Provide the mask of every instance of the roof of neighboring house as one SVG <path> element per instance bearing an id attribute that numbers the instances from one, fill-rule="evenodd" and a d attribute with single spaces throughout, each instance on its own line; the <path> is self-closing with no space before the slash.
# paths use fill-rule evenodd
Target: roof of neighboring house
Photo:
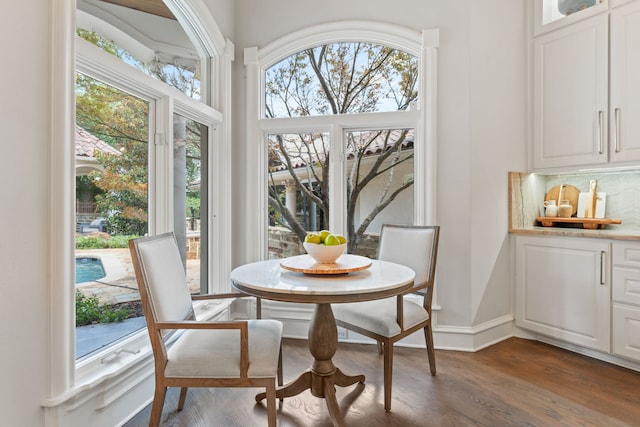
<path id="1" fill-rule="evenodd" d="M 403 151 L 413 149 L 414 145 L 414 132 L 410 128 L 403 137 L 403 131 L 399 129 L 390 131 L 388 140 L 385 132 L 372 131 L 364 132 L 354 137 L 358 139 L 352 142 L 355 144 L 349 144 L 347 148 L 346 158 L 349 160 L 355 158 L 354 145 L 359 146 L 365 146 L 363 155 L 367 157 L 379 155 L 384 151 L 390 149 L 394 142 L 401 138 L 403 138 L 399 148 Z M 269 155 L 269 167 L 272 172 L 287 170 L 287 166 L 276 150 L 270 150 Z M 292 155 L 291 159 L 292 167 L 296 169 L 305 167 L 309 161 L 310 156 L 306 153 L 302 153 L 298 156 Z M 311 162 L 321 160 L 324 156 L 319 153 L 316 155 L 311 156 Z M 371 141 L 372 135 L 378 135 Z M 296 153 L 293 149 L 291 153 Z"/>
<path id="2" fill-rule="evenodd" d="M 75 155 L 79 157 L 95 157 L 95 153 L 98 152 L 115 155 L 121 155 L 120 152 L 105 142 L 96 137 L 79 126 L 76 126 L 75 143 Z"/>

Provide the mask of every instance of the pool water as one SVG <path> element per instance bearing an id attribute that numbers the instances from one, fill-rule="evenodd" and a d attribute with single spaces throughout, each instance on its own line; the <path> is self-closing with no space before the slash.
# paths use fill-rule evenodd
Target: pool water
<path id="1" fill-rule="evenodd" d="M 106 277 L 106 273 L 100 259 L 95 257 L 76 257 L 75 278 L 75 284 L 99 280 L 100 279 Z"/>

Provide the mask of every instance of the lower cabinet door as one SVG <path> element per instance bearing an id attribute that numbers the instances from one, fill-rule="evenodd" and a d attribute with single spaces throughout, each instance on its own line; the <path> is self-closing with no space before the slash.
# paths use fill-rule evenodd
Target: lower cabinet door
<path id="1" fill-rule="evenodd" d="M 516 236 L 516 325 L 525 329 L 578 345 L 606 352 L 610 351 L 611 304 L 610 289 L 610 244 L 608 240 L 582 238 L 560 237 Z"/>
<path id="2" fill-rule="evenodd" d="M 632 359 L 636 361 L 640 361 L 640 307 L 628 306 L 621 304 L 614 303 L 612 320 L 613 322 L 613 353 L 620 356 Z"/>

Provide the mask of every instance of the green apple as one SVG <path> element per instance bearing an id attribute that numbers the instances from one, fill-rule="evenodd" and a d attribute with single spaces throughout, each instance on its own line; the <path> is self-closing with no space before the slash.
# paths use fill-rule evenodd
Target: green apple
<path id="1" fill-rule="evenodd" d="M 327 236 L 328 236 L 332 233 L 328 230 L 322 230 L 318 233 L 319 235 L 322 243 L 323 242 L 324 242 Z"/>
<path id="2" fill-rule="evenodd" d="M 319 234 L 315 233 L 308 233 L 305 238 L 305 242 L 310 243 L 317 244 L 321 244 L 321 237 Z"/>
<path id="3" fill-rule="evenodd" d="M 337 236 L 332 234 L 330 234 L 325 238 L 324 243 L 327 246 L 333 246 L 340 245 L 340 242 Z"/>

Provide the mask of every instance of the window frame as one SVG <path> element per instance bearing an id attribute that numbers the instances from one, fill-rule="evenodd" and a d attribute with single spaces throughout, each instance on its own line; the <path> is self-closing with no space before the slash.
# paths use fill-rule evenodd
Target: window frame
<path id="1" fill-rule="evenodd" d="M 267 220 L 267 134 L 306 131 L 329 132 L 331 142 L 330 163 L 339 167 L 330 168 L 330 204 L 333 208 L 330 213 L 329 223 L 332 230 L 343 233 L 346 229 L 346 177 L 343 136 L 347 130 L 414 128 L 416 133 L 416 142 L 414 146 L 414 223 L 418 225 L 435 223 L 436 150 L 437 59 L 439 40 L 439 29 L 416 31 L 395 25 L 360 21 L 342 21 L 311 27 L 285 36 L 260 49 L 256 47 L 246 48 L 244 60 L 246 71 L 247 114 L 246 118 L 247 146 L 247 178 L 248 188 L 257 188 L 262 190 L 245 192 L 245 224 L 248 236 L 252 236 L 252 244 L 245 244 L 245 256 L 247 261 L 267 258 L 268 245 Z M 382 45 L 401 50 L 417 57 L 419 64 L 419 92 L 417 105 L 407 111 L 281 118 L 265 118 L 265 71 L 283 59 L 307 48 L 339 42 L 364 42 Z"/>
<path id="2" fill-rule="evenodd" d="M 151 235 L 173 230 L 174 225 L 173 170 L 173 113 L 179 114 L 209 127 L 207 143 L 211 149 L 216 145 L 217 130 L 222 120 L 222 114 L 175 89 L 132 67 L 80 38 L 76 38 L 76 70 L 86 75 L 122 90 L 149 103 L 149 177 L 148 204 L 149 208 L 148 229 Z M 76 362 L 76 380 L 82 384 L 84 378 L 93 376 L 95 370 L 101 370 L 105 357 L 124 348 L 140 349 L 146 347 L 148 339 L 146 329 L 142 329 L 124 339 Z M 218 267 L 217 251 L 209 245 L 210 251 L 207 263 L 210 271 L 216 271 Z M 209 202 L 213 199 L 210 188 L 208 196 Z M 209 162 L 213 161 L 211 154 L 215 149 L 210 151 Z M 209 281 L 208 286 L 215 282 Z"/>
<path id="3" fill-rule="evenodd" d="M 84 360 L 82 366 L 76 366 L 74 310 L 75 306 L 74 280 L 75 258 L 75 153 L 74 149 L 75 121 L 75 72 L 89 66 L 90 55 L 76 57 L 77 49 L 75 31 L 76 2 L 70 0 L 52 0 L 49 8 L 51 16 L 50 50 L 50 142 L 48 240 L 46 248 L 49 255 L 48 334 L 48 392 L 41 404 L 47 408 L 54 408 L 66 403 L 76 407 L 88 398 L 87 391 L 94 395 L 103 394 L 104 408 L 122 393 L 114 390 L 125 388 L 130 391 L 134 384 L 147 378 L 152 367 L 152 356 L 146 331 L 121 341 L 118 347 L 111 347 L 109 351 L 96 353 L 91 361 Z M 207 82 L 201 82 L 202 97 L 199 103 L 176 90 L 173 94 L 156 97 L 158 110 L 181 112 L 207 125 L 213 121 L 209 135 L 209 236 L 215 235 L 223 247 L 230 245 L 231 201 L 230 166 L 228 161 L 231 151 L 231 75 L 234 45 L 223 37 L 203 0 L 164 0 L 181 23 L 202 57 L 203 75 L 208 75 Z M 231 256 L 224 251 L 214 256 L 209 242 L 209 287 L 211 292 L 226 290 L 220 283 L 227 283 L 231 269 Z M 158 232 L 172 228 L 171 213 L 155 218 L 149 229 Z M 169 172 L 172 168 L 171 137 L 165 144 L 164 152 L 154 159 L 155 164 L 166 164 Z M 128 67 L 124 74 L 130 74 L 129 84 L 136 88 L 136 78 L 152 78 L 121 62 L 117 67 Z M 100 363 L 107 352 L 140 348 L 140 353 L 130 354 L 124 351 L 112 359 L 118 363 Z M 158 196 L 151 203 L 167 206 L 171 189 L 157 192 Z M 171 135 L 172 115 L 167 114 L 170 126 L 164 126 L 164 135 Z M 203 306 L 206 315 L 216 315 L 218 311 Z M 95 73 L 86 73 L 100 79 L 100 60 Z M 57 412 L 47 412 L 47 417 L 55 417 Z M 166 178 L 160 188 L 167 188 Z M 98 54 L 109 55 L 96 48 Z M 206 101 L 216 109 L 202 103 Z"/>

